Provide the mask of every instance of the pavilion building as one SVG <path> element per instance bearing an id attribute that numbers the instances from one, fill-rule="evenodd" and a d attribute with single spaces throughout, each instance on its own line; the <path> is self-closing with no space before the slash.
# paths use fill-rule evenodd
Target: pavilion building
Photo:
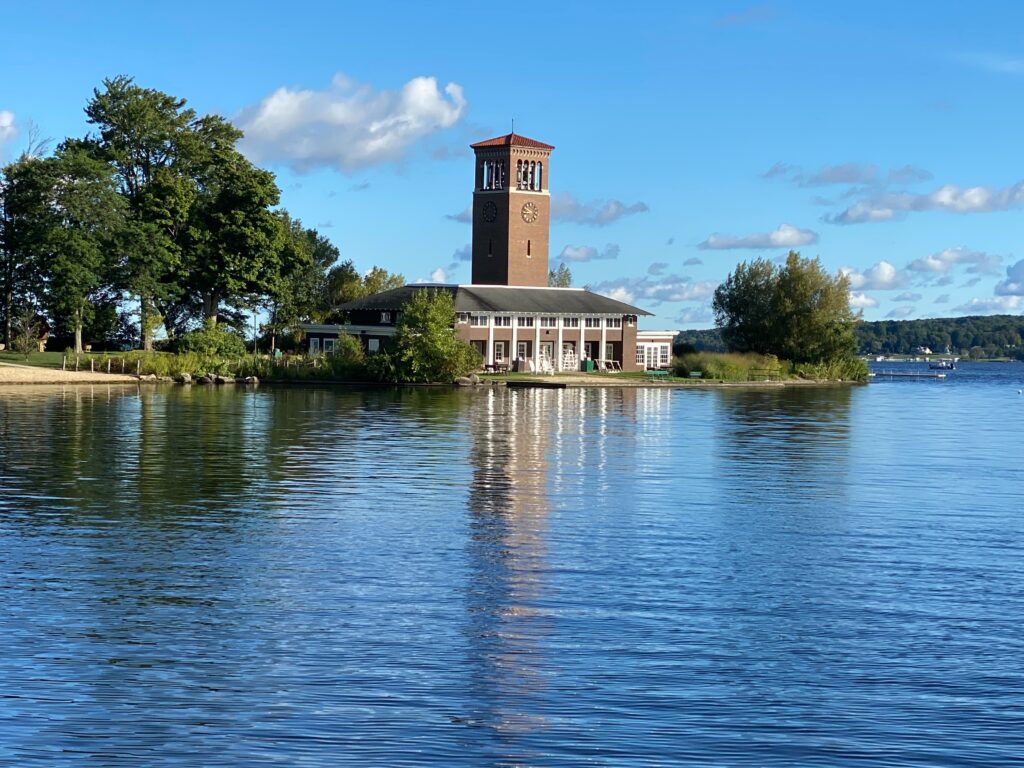
<path id="1" fill-rule="evenodd" d="M 642 333 L 638 344 L 637 320 L 649 312 L 584 289 L 548 287 L 549 265 L 550 194 L 549 190 L 551 145 L 513 133 L 471 145 L 475 153 L 475 181 L 472 211 L 472 283 L 468 285 L 411 284 L 350 302 L 339 308 L 348 321 L 342 324 L 304 325 L 311 353 L 332 353 L 339 332 L 359 337 L 369 354 L 379 350 L 394 334 L 405 302 L 417 291 L 430 289 L 451 292 L 457 315 L 455 327 L 459 337 L 478 348 L 488 368 L 501 368 L 515 361 L 528 370 L 579 370 L 582 360 L 594 360 L 600 368 L 635 370 L 668 367 L 674 331 Z"/>

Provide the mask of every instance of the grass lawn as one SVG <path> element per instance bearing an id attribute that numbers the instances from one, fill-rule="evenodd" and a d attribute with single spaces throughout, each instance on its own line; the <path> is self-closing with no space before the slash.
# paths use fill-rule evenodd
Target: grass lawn
<path id="1" fill-rule="evenodd" d="M 44 368 L 59 369 L 62 367 L 62 362 L 64 356 L 62 352 L 45 352 L 41 353 L 35 352 L 29 354 L 28 359 L 22 354 L 9 351 L 4 351 L 0 353 L 0 362 L 5 363 L 10 363 Z"/>

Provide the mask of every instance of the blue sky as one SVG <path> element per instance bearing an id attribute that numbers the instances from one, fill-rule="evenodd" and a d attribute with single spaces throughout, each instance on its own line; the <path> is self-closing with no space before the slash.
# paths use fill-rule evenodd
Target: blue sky
<path id="1" fill-rule="evenodd" d="M 507 133 L 514 117 L 517 132 L 556 145 L 549 176 L 556 215 L 551 232 L 552 267 L 564 255 L 577 283 L 655 312 L 645 328 L 710 327 L 710 292 L 741 260 L 781 257 L 791 247 L 850 273 L 853 301 L 869 320 L 1009 312 L 1024 310 L 1024 170 L 1020 162 L 1024 103 L 1024 4 L 931 2 L 607 3 L 222 3 L 201 3 L 49 3 L 45 14 L 23 2 L 0 9 L 0 159 L 11 159 L 23 143 L 27 120 L 55 139 L 87 132 L 82 107 L 103 78 L 128 73 L 141 85 L 185 97 L 197 111 L 224 114 L 246 130 L 245 152 L 278 175 L 283 204 L 307 225 L 317 227 L 363 270 L 377 264 L 415 280 L 469 281 L 470 226 L 459 219 L 472 198 L 471 142 Z"/>

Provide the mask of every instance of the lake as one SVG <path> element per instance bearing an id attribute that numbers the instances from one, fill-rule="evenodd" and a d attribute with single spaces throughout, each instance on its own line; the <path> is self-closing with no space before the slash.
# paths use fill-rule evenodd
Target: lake
<path id="1" fill-rule="evenodd" d="M 111 766 L 581 766 L 1000 766 L 1023 763 L 1024 732 L 1024 364 L 964 364 L 944 380 L 877 381 L 867 386 L 736 389 L 466 390 L 436 389 L 10 388 L 0 397 L 0 764 Z"/>

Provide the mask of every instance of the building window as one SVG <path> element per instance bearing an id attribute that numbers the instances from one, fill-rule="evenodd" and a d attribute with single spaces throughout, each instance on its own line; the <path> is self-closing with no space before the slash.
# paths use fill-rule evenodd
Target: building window
<path id="1" fill-rule="evenodd" d="M 335 351 L 336 339 L 332 338 L 325 338 L 323 341 L 323 350 L 325 354 L 334 354 Z"/>
<path id="2" fill-rule="evenodd" d="M 541 162 L 537 162 L 537 169 L 535 181 L 535 191 L 542 191 L 542 175 L 543 171 Z"/>
<path id="3" fill-rule="evenodd" d="M 557 327 L 557 317 L 540 317 L 540 326 L 546 328 L 552 328 Z"/>
<path id="4" fill-rule="evenodd" d="M 390 324 L 391 320 L 391 312 L 381 312 L 380 320 L 381 324 Z"/>
<path id="5" fill-rule="evenodd" d="M 586 317 L 585 320 L 585 328 L 601 328 L 601 318 L 597 317 Z"/>
<path id="6" fill-rule="evenodd" d="M 470 315 L 470 325 L 473 327 L 486 327 L 488 324 L 488 317 L 483 315 Z"/>
<path id="7" fill-rule="evenodd" d="M 379 351 L 380 347 L 380 340 L 377 338 L 369 338 L 367 343 L 368 351 L 371 353 L 375 353 Z"/>
<path id="8" fill-rule="evenodd" d="M 517 319 L 517 327 L 534 327 L 534 318 L 531 316 L 518 316 Z"/>
<path id="9" fill-rule="evenodd" d="M 615 359 L 614 345 L 610 343 L 606 343 L 604 351 L 604 360 L 609 361 Z"/>
<path id="10" fill-rule="evenodd" d="M 636 363 L 639 365 L 643 365 L 645 361 L 645 349 L 643 345 L 637 345 L 636 350 Z"/>
<path id="11" fill-rule="evenodd" d="M 618 317 L 607 318 L 607 328 L 622 328 L 622 319 Z"/>
<path id="12" fill-rule="evenodd" d="M 665 344 L 660 345 L 660 352 L 659 365 L 662 367 L 667 367 L 669 363 L 669 345 Z"/>
<path id="13" fill-rule="evenodd" d="M 494 343 L 494 361 L 498 363 L 504 362 L 505 358 L 505 341 L 498 341 Z"/>
<path id="14" fill-rule="evenodd" d="M 563 317 L 563 327 L 568 328 L 579 328 L 579 317 Z"/>
<path id="15" fill-rule="evenodd" d="M 468 313 L 458 313 L 458 323 L 463 324 L 469 322 L 470 317 Z"/>
<path id="16" fill-rule="evenodd" d="M 512 323 L 511 320 L 511 316 L 495 316 L 494 319 L 494 325 L 497 327 L 511 327 Z"/>
<path id="17" fill-rule="evenodd" d="M 524 360 L 530 358 L 529 351 L 529 343 L 525 341 L 518 341 L 517 344 L 517 359 Z"/>
<path id="18" fill-rule="evenodd" d="M 311 355 L 315 355 L 319 354 L 320 350 L 320 341 L 319 337 L 311 337 L 309 350 Z"/>
<path id="19" fill-rule="evenodd" d="M 531 258 L 531 242 L 528 238 L 527 245 L 526 254 L 528 258 Z"/>

